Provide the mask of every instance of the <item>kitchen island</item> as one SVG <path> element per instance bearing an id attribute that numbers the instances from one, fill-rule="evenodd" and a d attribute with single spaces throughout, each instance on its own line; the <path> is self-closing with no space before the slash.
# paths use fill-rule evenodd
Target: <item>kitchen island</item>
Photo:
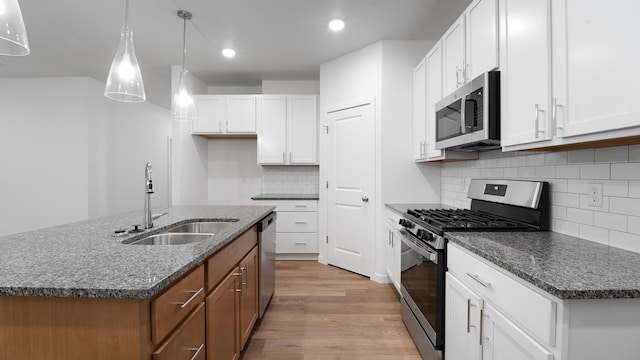
<path id="1" fill-rule="evenodd" d="M 255 224 L 274 210 L 273 206 L 189 206 L 169 208 L 168 214 L 156 219 L 154 228 L 120 237 L 111 236 L 115 230 L 140 223 L 142 212 L 133 212 L 2 237 L 0 241 L 0 359 L 170 359 L 184 357 L 204 360 L 206 352 L 239 353 L 257 319 L 257 230 Z M 184 245 L 127 245 L 137 239 L 163 232 L 173 226 L 189 222 L 231 220 L 232 224 L 205 241 Z M 217 346 L 213 335 L 221 333 L 215 324 L 226 323 L 224 333 L 233 339 L 223 346 Z"/>

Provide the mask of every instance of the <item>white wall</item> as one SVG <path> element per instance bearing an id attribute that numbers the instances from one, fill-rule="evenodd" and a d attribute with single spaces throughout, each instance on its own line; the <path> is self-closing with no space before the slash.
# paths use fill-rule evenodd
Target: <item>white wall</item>
<path id="1" fill-rule="evenodd" d="M 262 83 L 262 94 L 293 94 L 300 95 L 305 94 L 314 95 L 319 94 L 320 88 L 319 81 L 272 81 L 264 80 Z"/>
<path id="2" fill-rule="evenodd" d="M 261 193 L 261 185 L 262 169 L 257 164 L 257 147 L 255 139 L 213 139 L 209 141 L 208 168 L 208 189 L 209 197 L 207 202 L 211 205 L 252 205 L 251 197 Z"/>
<path id="3" fill-rule="evenodd" d="M 217 94 L 221 95 L 230 94 L 259 94 L 263 91 L 261 86 L 208 86 L 208 94 Z"/>
<path id="4" fill-rule="evenodd" d="M 4 78 L 0 84 L 0 107 L 4 115 L 0 119 L 0 162 L 2 169 L 0 180 L 0 236 L 136 209 L 143 207 L 143 172 L 145 163 L 150 160 L 154 166 L 154 180 L 157 192 L 153 196 L 153 204 L 159 207 L 167 204 L 167 174 L 166 140 L 170 133 L 169 110 L 152 103 L 135 104 L 119 103 L 103 97 L 104 84 L 92 79 L 80 77 L 58 78 Z"/>
<path id="5" fill-rule="evenodd" d="M 442 202 L 462 208 L 470 207 L 470 201 L 467 196 L 470 178 L 509 178 L 535 180 L 542 180 L 550 182 L 551 198 L 551 230 L 620 248 L 640 252 L 640 144 L 614 147 L 545 153 L 517 152 L 503 153 L 499 150 L 480 154 L 480 160 L 447 163 L 443 165 L 442 178 Z M 603 185 L 603 207 L 593 207 L 587 204 L 588 183 L 598 183 Z"/>

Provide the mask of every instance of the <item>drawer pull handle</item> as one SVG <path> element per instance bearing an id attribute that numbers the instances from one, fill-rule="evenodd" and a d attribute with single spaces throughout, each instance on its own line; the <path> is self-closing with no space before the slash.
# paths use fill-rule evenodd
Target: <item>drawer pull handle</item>
<path id="1" fill-rule="evenodd" d="M 480 280 L 479 276 L 476 274 L 466 273 L 468 276 L 477 282 L 485 288 L 490 286 L 491 284 L 488 282 Z"/>
<path id="2" fill-rule="evenodd" d="M 173 304 L 179 305 L 183 309 L 187 307 L 189 303 L 195 299 L 198 295 L 204 291 L 204 288 L 200 288 L 199 290 L 195 291 L 188 291 L 189 293 L 193 293 L 193 294 L 189 299 L 184 302 L 177 302 Z"/>
<path id="3" fill-rule="evenodd" d="M 467 303 L 467 333 L 470 333 L 470 326 L 471 328 L 470 321 L 470 317 L 471 319 L 470 313 L 471 303 L 471 299 L 468 298 Z"/>
<path id="4" fill-rule="evenodd" d="M 484 314 L 483 313 L 483 309 L 480 309 L 480 323 L 479 340 L 479 345 L 482 346 L 483 344 L 483 318 Z"/>
<path id="5" fill-rule="evenodd" d="M 248 278 L 249 264 L 246 264 L 242 269 L 243 276 L 242 277 L 242 288 L 243 290 L 248 288 Z"/>
<path id="6" fill-rule="evenodd" d="M 190 360 L 192 360 L 196 359 L 199 354 L 202 350 L 204 348 L 205 344 L 203 343 L 197 348 L 187 348 L 187 350 L 191 351 L 195 351 L 195 353 Z"/>
<path id="7" fill-rule="evenodd" d="M 296 242 L 295 245 L 303 246 L 308 244 L 305 242 Z"/>
<path id="8" fill-rule="evenodd" d="M 305 204 L 295 204 L 294 207 L 305 207 L 306 209 L 307 205 Z"/>
<path id="9" fill-rule="evenodd" d="M 309 222 L 305 221 L 295 221 L 295 224 L 306 224 Z"/>

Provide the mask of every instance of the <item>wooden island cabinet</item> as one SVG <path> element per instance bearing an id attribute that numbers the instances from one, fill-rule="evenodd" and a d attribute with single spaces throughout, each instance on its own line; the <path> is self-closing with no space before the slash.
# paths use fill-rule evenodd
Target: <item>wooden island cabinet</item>
<path id="1" fill-rule="evenodd" d="M 0 359 L 25 360 L 29 359 L 156 360 L 237 360 L 257 320 L 258 314 L 258 238 L 257 227 L 253 226 L 185 275 L 150 299 L 71 298 L 32 296 L 0 296 Z"/>

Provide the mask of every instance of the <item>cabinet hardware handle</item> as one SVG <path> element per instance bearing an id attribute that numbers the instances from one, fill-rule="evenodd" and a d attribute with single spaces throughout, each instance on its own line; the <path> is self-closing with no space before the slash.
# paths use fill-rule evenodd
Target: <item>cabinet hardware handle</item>
<path id="1" fill-rule="evenodd" d="M 229 132 L 228 127 L 228 120 L 224 122 L 226 123 L 225 127 L 225 132 L 229 133 L 227 132 Z"/>
<path id="2" fill-rule="evenodd" d="M 219 120 L 219 132 L 222 132 L 221 120 Z"/>
<path id="3" fill-rule="evenodd" d="M 485 288 L 490 286 L 491 284 L 488 282 L 480 280 L 479 276 L 476 274 L 466 273 L 467 275 L 480 284 Z"/>
<path id="4" fill-rule="evenodd" d="M 190 360 L 192 360 L 196 359 L 199 354 L 202 350 L 204 348 L 205 344 L 203 343 L 197 348 L 187 348 L 188 351 L 195 351 L 195 353 Z"/>
<path id="5" fill-rule="evenodd" d="M 456 66 L 456 87 L 460 87 L 462 84 L 461 79 L 460 81 L 460 76 L 462 69 L 459 68 L 459 66 Z"/>
<path id="6" fill-rule="evenodd" d="M 306 242 L 296 242 L 295 245 L 303 246 L 307 244 Z"/>
<path id="7" fill-rule="evenodd" d="M 188 293 L 193 293 L 193 294 L 189 299 L 184 302 L 175 302 L 171 304 L 173 304 L 180 305 L 181 309 L 183 309 L 187 307 L 189 303 L 195 299 L 198 295 L 204 291 L 204 288 L 200 288 L 199 290 L 195 291 L 188 291 Z"/>
<path id="8" fill-rule="evenodd" d="M 470 321 L 470 314 L 471 300 L 472 299 L 468 298 L 467 303 L 467 333 L 470 333 L 470 326 L 471 328 Z"/>
<path id="9" fill-rule="evenodd" d="M 242 290 L 247 289 L 248 285 L 248 264 L 246 264 L 242 269 Z"/>
<path id="10" fill-rule="evenodd" d="M 305 204 L 295 204 L 294 207 L 305 207 L 306 209 L 307 205 Z"/>
<path id="11" fill-rule="evenodd" d="M 307 224 L 307 221 L 295 221 L 295 224 Z"/>
<path id="12" fill-rule="evenodd" d="M 482 342 L 483 336 L 483 314 L 483 309 L 480 309 L 480 321 L 479 338 L 479 345 L 482 346 L 483 344 L 483 340 Z"/>
<path id="13" fill-rule="evenodd" d="M 294 162 L 292 160 L 292 152 L 289 152 L 289 163 L 290 163 Z"/>
<path id="14" fill-rule="evenodd" d="M 563 130 L 564 127 L 562 125 L 558 125 L 557 120 L 557 109 L 558 107 L 562 107 L 563 105 L 558 104 L 557 99 L 558 98 L 553 98 L 552 109 L 552 118 L 557 130 Z"/>
<path id="15" fill-rule="evenodd" d="M 286 152 L 283 152 L 282 158 L 283 160 L 283 164 L 286 164 Z"/>
<path id="16" fill-rule="evenodd" d="M 535 104 L 534 111 L 535 109 L 535 138 L 538 139 L 540 134 L 546 133 L 545 132 L 544 130 L 540 130 L 539 120 L 540 120 L 539 114 L 542 112 L 544 112 L 544 110 L 540 110 L 539 105 L 540 104 Z"/>

